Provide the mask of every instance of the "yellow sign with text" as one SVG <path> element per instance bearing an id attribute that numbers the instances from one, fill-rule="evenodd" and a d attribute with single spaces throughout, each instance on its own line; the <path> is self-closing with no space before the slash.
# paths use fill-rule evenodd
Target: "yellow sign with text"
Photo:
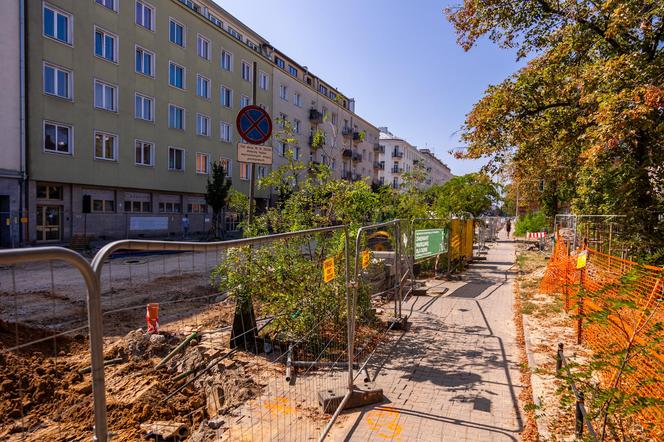
<path id="1" fill-rule="evenodd" d="M 578 254 L 577 259 L 576 268 L 579 269 L 585 268 L 587 264 L 587 260 L 588 252 L 585 250 Z"/>
<path id="2" fill-rule="evenodd" d="M 331 257 L 323 261 L 323 280 L 327 283 L 331 281 L 336 277 L 335 272 L 334 259 L 335 258 Z"/>
<path id="3" fill-rule="evenodd" d="M 364 250 L 366 251 L 363 251 L 361 257 L 361 261 L 362 269 L 366 269 L 369 265 L 370 261 L 370 255 L 368 250 Z"/>

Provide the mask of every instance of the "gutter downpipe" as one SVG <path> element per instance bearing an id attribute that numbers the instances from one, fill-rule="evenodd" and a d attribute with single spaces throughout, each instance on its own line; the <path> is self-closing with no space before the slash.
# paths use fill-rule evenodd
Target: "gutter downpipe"
<path id="1" fill-rule="evenodd" d="M 26 82 L 25 55 L 26 51 L 25 38 L 25 0 L 19 0 L 19 81 L 20 97 L 19 102 L 20 110 L 19 114 L 20 146 L 19 144 L 20 160 L 19 197 L 21 210 L 20 217 L 27 216 L 27 200 L 28 192 L 26 146 L 26 107 L 25 103 L 26 95 Z M 25 230 L 28 224 L 20 223 L 21 227 L 19 230 L 19 244 L 23 246 L 27 233 Z"/>

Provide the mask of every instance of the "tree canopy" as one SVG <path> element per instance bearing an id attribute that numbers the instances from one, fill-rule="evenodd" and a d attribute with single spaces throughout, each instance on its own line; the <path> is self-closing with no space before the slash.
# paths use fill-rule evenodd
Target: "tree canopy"
<path id="1" fill-rule="evenodd" d="M 654 247 L 662 243 L 664 194 L 664 2 L 653 0 L 465 0 L 460 7 L 446 9 L 446 14 L 456 29 L 460 45 L 469 51 L 481 37 L 487 37 L 502 47 L 516 49 L 518 56 L 530 58 L 526 66 L 498 85 L 491 86 L 467 116 L 462 136 L 468 147 L 459 156 L 468 158 L 489 157 L 492 170 L 506 172 L 523 197 L 538 199 L 549 215 L 557 212 L 562 203 L 580 213 L 617 214 L 627 215 L 632 236 Z M 542 190 L 534 181 L 546 183 Z"/>

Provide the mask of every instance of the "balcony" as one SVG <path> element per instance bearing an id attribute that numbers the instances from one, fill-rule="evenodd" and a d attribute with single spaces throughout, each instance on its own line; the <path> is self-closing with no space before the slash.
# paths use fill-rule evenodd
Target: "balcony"
<path id="1" fill-rule="evenodd" d="M 354 152 L 353 151 L 352 157 L 352 161 L 357 162 L 361 162 L 362 160 L 362 154 Z"/>
<path id="2" fill-rule="evenodd" d="M 342 133 L 343 137 L 350 137 L 352 136 L 354 132 L 352 128 L 348 127 L 344 127 L 342 130 Z"/>
<path id="3" fill-rule="evenodd" d="M 397 166 L 393 166 L 391 170 L 392 173 L 395 174 L 399 174 L 403 173 L 403 168 Z"/>
<path id="4" fill-rule="evenodd" d="M 373 184 L 377 186 L 384 186 L 384 178 L 382 177 L 379 179 L 375 179 L 375 177 L 372 181 Z"/>
<path id="5" fill-rule="evenodd" d="M 323 136 L 319 137 L 317 141 L 318 145 L 314 146 L 314 141 L 315 137 L 312 135 L 310 135 L 308 141 L 309 146 L 313 148 L 313 147 L 318 148 L 325 145 L 326 143 L 325 137 Z"/>
<path id="6" fill-rule="evenodd" d="M 353 173 L 352 176 L 352 181 L 359 181 L 363 179 L 362 175 L 358 173 Z"/>
<path id="7" fill-rule="evenodd" d="M 385 168 L 385 162 L 383 161 L 377 162 L 379 161 L 375 161 L 373 165 L 373 168 L 379 170 L 384 170 Z"/>
<path id="8" fill-rule="evenodd" d="M 351 180 L 353 175 L 351 171 L 347 170 L 343 170 L 342 173 L 342 179 Z"/>
<path id="9" fill-rule="evenodd" d="M 311 108 L 309 112 L 309 118 L 310 122 L 317 124 L 318 124 L 323 122 L 323 114 L 315 108 Z"/>
<path id="10" fill-rule="evenodd" d="M 353 131 L 353 141 L 360 142 L 364 141 L 364 135 L 359 132 L 355 131 Z"/>
<path id="11" fill-rule="evenodd" d="M 428 172 L 432 172 L 432 167 L 430 166 L 426 168 L 427 173 Z"/>
<path id="12" fill-rule="evenodd" d="M 375 143 L 373 147 L 374 152 L 375 152 L 383 154 L 385 153 L 385 146 L 378 143 Z"/>
<path id="13" fill-rule="evenodd" d="M 404 154 L 402 151 L 397 150 L 393 150 L 392 155 L 393 158 L 403 158 Z"/>
<path id="14" fill-rule="evenodd" d="M 353 157 L 353 153 L 351 149 L 344 149 L 342 153 L 343 158 L 344 157 L 351 158 Z"/>

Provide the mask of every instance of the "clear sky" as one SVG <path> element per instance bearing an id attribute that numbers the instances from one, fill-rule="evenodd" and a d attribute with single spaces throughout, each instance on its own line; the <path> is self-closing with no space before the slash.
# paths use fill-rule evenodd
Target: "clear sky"
<path id="1" fill-rule="evenodd" d="M 458 175 L 479 170 L 484 161 L 456 160 L 448 154 L 449 150 L 460 145 L 458 134 L 465 116 L 490 84 L 499 83 L 520 67 L 512 51 L 507 51 L 486 40 L 467 53 L 456 44 L 456 35 L 441 10 L 457 1 L 413 0 L 214 0 L 228 11 L 264 37 L 274 46 L 347 95 L 356 99 L 356 113 L 376 126 L 387 126 L 391 132 L 417 146 L 430 148 Z"/>

